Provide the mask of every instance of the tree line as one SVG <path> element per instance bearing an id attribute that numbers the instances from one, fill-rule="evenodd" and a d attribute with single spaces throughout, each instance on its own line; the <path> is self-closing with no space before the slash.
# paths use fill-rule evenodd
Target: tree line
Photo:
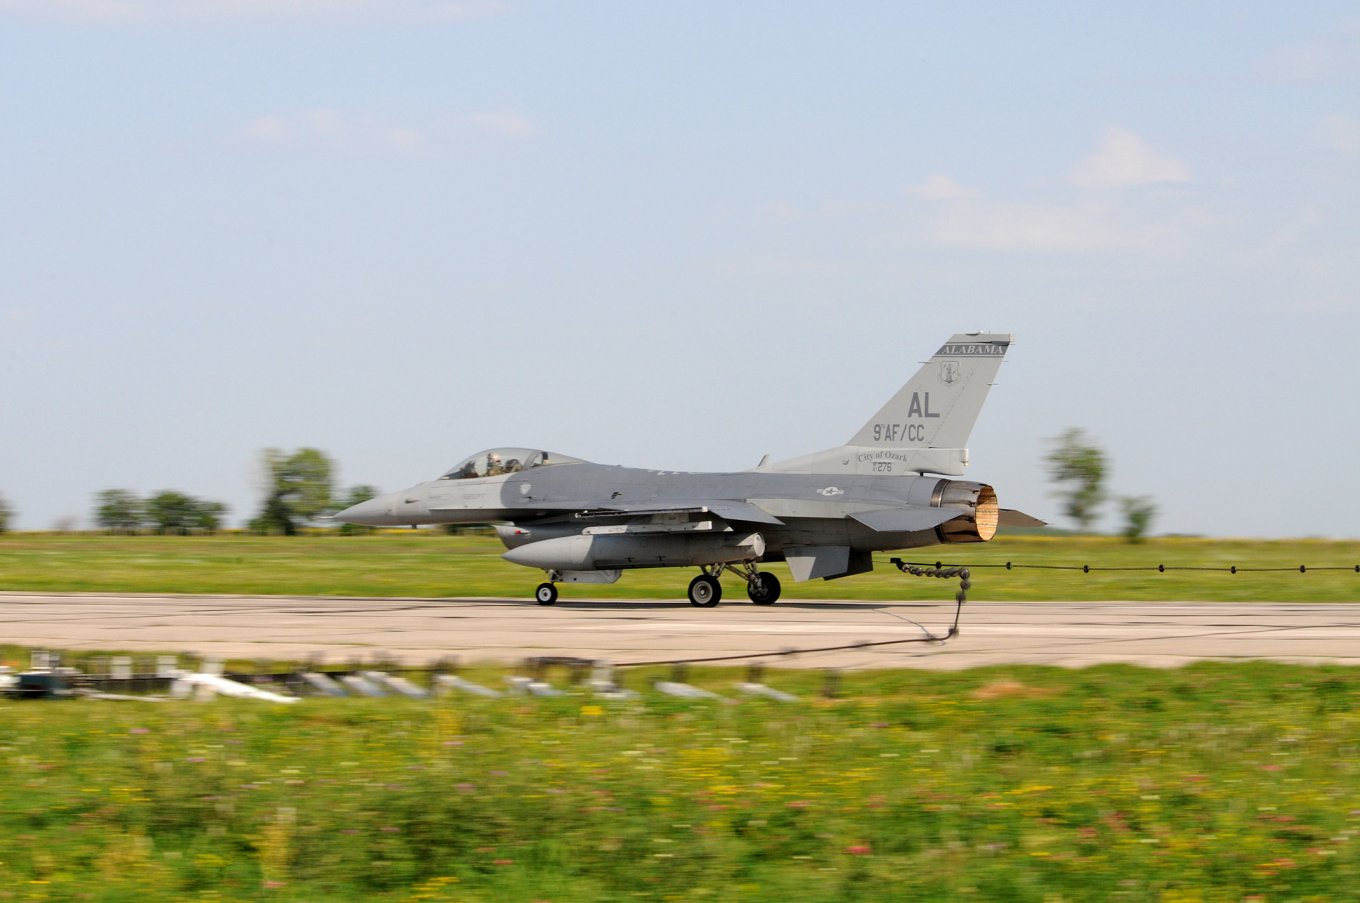
<path id="1" fill-rule="evenodd" d="M 377 488 L 362 483 L 337 492 L 332 459 L 316 448 L 302 448 L 290 453 L 271 447 L 260 452 L 264 489 L 262 507 L 247 527 L 256 533 L 294 535 L 326 513 L 360 503 L 379 494 Z M 165 534 L 213 533 L 221 529 L 229 507 L 220 502 L 198 499 L 176 490 L 164 490 L 144 499 L 127 489 L 107 489 L 95 494 L 93 520 L 100 529 L 121 533 L 136 533 L 148 529 Z M 1110 468 L 1107 454 L 1080 429 L 1072 428 L 1051 440 L 1052 449 L 1044 458 L 1055 493 L 1061 501 L 1063 513 L 1075 521 L 1080 531 L 1089 533 L 1109 495 L 1105 486 Z M 1149 496 L 1123 496 L 1117 498 L 1124 520 L 1120 533 L 1132 542 L 1141 541 L 1149 531 L 1158 509 Z M 0 493 L 0 534 L 6 531 L 15 512 Z M 368 532 L 370 528 L 341 524 L 340 533 Z"/>
<path id="2" fill-rule="evenodd" d="M 263 534 L 294 535 L 326 514 L 377 496 L 378 490 L 368 485 L 357 485 L 337 494 L 334 479 L 335 465 L 328 456 L 315 448 L 303 448 L 290 453 L 271 447 L 260 452 L 264 488 L 261 509 L 247 524 L 251 531 Z M 107 489 L 95 494 L 92 520 L 99 529 L 115 533 L 135 534 L 147 530 L 161 534 L 215 533 L 222 528 L 228 508 L 224 503 L 199 499 L 175 490 L 164 490 L 144 499 L 127 489 Z M 342 524 L 341 533 L 365 532 L 367 528 Z"/>
<path id="3" fill-rule="evenodd" d="M 130 491 L 121 489 L 107 489 L 95 494 L 93 520 L 100 529 L 115 533 L 134 534 L 146 529 L 163 534 L 215 533 L 220 529 L 229 507 L 220 502 L 201 500 L 175 490 L 164 490 L 144 499 Z"/>

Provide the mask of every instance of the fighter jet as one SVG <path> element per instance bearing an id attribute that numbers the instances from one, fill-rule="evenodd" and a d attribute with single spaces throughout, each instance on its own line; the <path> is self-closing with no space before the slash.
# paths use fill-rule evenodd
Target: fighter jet
<path id="1" fill-rule="evenodd" d="M 954 335 L 845 445 L 790 460 L 738 472 L 690 473 L 597 464 L 537 448 L 501 447 L 475 453 L 437 479 L 357 504 L 334 515 L 335 520 L 364 525 L 491 524 L 506 547 L 505 560 L 547 572 L 534 597 L 540 605 L 554 605 L 560 583 L 609 584 L 634 568 L 693 567 L 700 571 L 688 585 L 688 600 L 695 606 L 712 607 L 722 599 L 721 576 L 731 573 L 743 581 L 751 603 L 770 606 L 781 596 L 780 580 L 760 565 L 783 560 L 796 581 L 840 578 L 873 570 L 872 553 L 939 544 L 989 541 L 1001 525 L 1037 525 L 1043 522 L 1001 507 L 991 485 L 946 478 L 961 476 L 970 461 L 966 441 L 1013 337 L 1006 334 L 971 333 Z"/>

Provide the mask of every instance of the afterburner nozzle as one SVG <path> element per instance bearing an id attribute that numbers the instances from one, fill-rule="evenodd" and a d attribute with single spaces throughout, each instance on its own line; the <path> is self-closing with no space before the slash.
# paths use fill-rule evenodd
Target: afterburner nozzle
<path id="1" fill-rule="evenodd" d="M 958 481 L 947 481 L 940 499 L 940 507 L 961 506 L 971 508 L 971 512 L 952 519 L 937 527 L 937 534 L 942 542 L 949 543 L 990 541 L 996 534 L 1000 513 L 996 492 L 990 485 Z"/>

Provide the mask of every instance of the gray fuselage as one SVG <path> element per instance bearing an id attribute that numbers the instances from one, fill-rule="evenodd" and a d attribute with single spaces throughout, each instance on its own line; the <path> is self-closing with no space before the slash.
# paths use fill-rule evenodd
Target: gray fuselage
<path id="1" fill-rule="evenodd" d="M 571 461 L 505 474 L 464 479 L 445 477 L 367 501 L 343 513 L 344 520 L 378 526 L 449 524 L 510 524 L 523 529 L 498 531 L 508 547 L 581 533 L 587 528 L 645 522 L 670 513 L 673 526 L 680 514 L 691 527 L 709 521 L 709 530 L 758 531 L 764 539 L 763 561 L 782 560 L 788 547 L 839 546 L 858 552 L 884 551 L 966 539 L 959 531 L 949 529 L 955 519 L 973 519 L 979 493 L 990 489 L 979 484 L 925 476 L 883 476 L 767 473 L 760 470 L 729 473 L 671 472 Z M 897 511 L 929 509 L 926 527 L 908 521 L 875 529 L 856 519 L 854 515 Z"/>

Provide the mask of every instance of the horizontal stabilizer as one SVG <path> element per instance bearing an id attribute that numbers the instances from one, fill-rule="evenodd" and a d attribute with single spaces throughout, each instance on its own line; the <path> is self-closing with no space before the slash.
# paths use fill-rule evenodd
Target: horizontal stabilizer
<path id="1" fill-rule="evenodd" d="M 1047 522 L 1041 520 L 1014 509 L 1000 509 L 999 516 L 999 527 L 1030 528 L 1047 526 Z"/>
<path id="2" fill-rule="evenodd" d="M 953 518 L 969 514 L 971 512 L 954 508 L 894 508 L 852 513 L 851 518 L 878 532 L 913 532 L 929 530 Z"/>

